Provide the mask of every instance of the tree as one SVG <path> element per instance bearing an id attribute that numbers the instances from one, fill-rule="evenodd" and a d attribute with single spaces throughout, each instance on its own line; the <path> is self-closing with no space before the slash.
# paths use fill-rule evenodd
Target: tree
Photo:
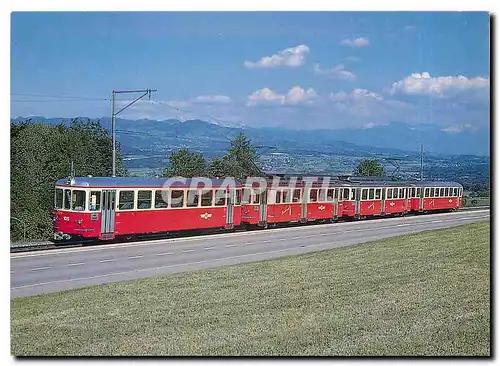
<path id="1" fill-rule="evenodd" d="M 383 167 L 377 159 L 365 159 L 360 162 L 354 172 L 354 175 L 361 176 L 384 176 L 384 169 Z"/>
<path id="2" fill-rule="evenodd" d="M 202 154 L 194 152 L 192 152 L 185 148 L 181 148 L 181 149 L 177 151 L 172 153 L 169 158 L 170 163 L 170 167 L 166 168 L 163 173 L 164 177 L 180 176 L 188 178 L 206 176 L 207 174 L 207 164 Z"/>
<path id="3" fill-rule="evenodd" d="M 108 131 L 98 124 L 89 120 L 75 120 L 68 126 L 26 122 L 18 124 L 11 123 L 11 187 L 11 216 L 18 218 L 26 222 L 27 239 L 47 239 L 51 237 L 52 230 L 51 211 L 53 207 L 55 180 L 69 176 L 69 164 L 73 161 L 75 175 L 80 176 L 92 175 L 97 176 L 111 175 L 111 157 L 112 141 Z M 11 221 L 11 240 L 19 240 L 23 234 L 22 226 L 15 221 Z M 118 147 L 117 152 L 117 173 L 126 174 Z"/>
<path id="4" fill-rule="evenodd" d="M 230 175 L 229 170 L 229 166 L 226 157 L 216 157 L 211 160 L 208 171 L 210 177 L 215 178 L 224 178 Z"/>
<path id="5" fill-rule="evenodd" d="M 224 158 L 227 169 L 226 173 L 230 176 L 241 179 L 251 176 L 260 176 L 263 174 L 257 164 L 258 160 L 258 156 L 255 148 L 251 145 L 251 141 L 241 133 L 232 141 L 227 154 Z"/>

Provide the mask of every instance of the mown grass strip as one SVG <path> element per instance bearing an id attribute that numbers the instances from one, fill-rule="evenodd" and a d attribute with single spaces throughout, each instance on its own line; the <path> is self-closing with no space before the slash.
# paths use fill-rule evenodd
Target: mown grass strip
<path id="1" fill-rule="evenodd" d="M 359 245 L 247 264 L 99 286 L 46 295 L 15 299 L 11 303 L 11 349 L 13 355 L 490 355 L 490 248 L 489 223 L 477 223 L 458 227 L 402 236 Z"/>

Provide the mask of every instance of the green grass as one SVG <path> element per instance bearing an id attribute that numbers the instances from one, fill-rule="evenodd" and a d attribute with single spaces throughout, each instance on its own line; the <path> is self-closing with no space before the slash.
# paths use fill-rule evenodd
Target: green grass
<path id="1" fill-rule="evenodd" d="M 11 302 L 11 350 L 13 355 L 490 355 L 490 256 L 489 223 L 478 223 L 459 227 L 402 236 L 360 245 L 254 263 L 92 287 L 53 294 L 16 299 Z"/>

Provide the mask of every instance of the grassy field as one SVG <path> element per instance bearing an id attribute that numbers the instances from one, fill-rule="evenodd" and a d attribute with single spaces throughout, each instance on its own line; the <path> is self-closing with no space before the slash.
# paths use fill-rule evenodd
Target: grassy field
<path id="1" fill-rule="evenodd" d="M 13 355 L 490 355 L 490 252 L 489 223 L 478 223 L 459 227 L 403 236 L 360 245 L 260 262 L 93 287 L 53 294 L 16 299 L 11 302 L 11 350 Z"/>

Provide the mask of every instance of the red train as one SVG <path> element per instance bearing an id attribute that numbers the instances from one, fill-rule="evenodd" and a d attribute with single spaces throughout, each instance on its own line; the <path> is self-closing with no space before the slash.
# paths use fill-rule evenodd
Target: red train
<path id="1" fill-rule="evenodd" d="M 346 218 L 354 219 L 374 216 L 403 215 L 409 213 L 456 210 L 462 206 L 463 186 L 453 182 L 435 182 L 365 181 L 352 178 L 340 179 L 321 178 L 313 182 L 306 179 L 281 179 L 272 183 L 269 179 L 242 183 L 229 179 L 224 180 L 203 178 L 181 179 L 112 177 L 76 177 L 57 180 L 55 187 L 54 240 L 83 239 L 110 240 L 120 237 L 130 238 L 140 234 L 169 233 L 190 230 L 219 228 L 228 230 L 242 226 L 268 227 L 283 223 L 318 221 L 332 222 Z"/>

